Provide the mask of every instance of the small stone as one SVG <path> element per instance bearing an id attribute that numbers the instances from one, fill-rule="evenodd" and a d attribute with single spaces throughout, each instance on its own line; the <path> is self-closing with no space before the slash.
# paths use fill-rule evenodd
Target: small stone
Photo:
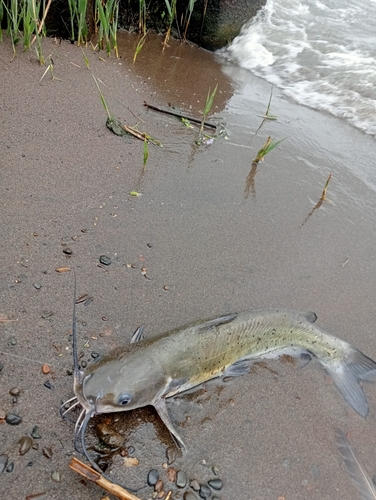
<path id="1" fill-rule="evenodd" d="M 51 477 L 52 481 L 56 482 L 60 482 L 61 480 L 61 475 L 59 471 L 54 471 L 51 473 Z"/>
<path id="2" fill-rule="evenodd" d="M 81 368 L 85 369 L 87 367 L 87 363 L 84 359 L 81 363 Z"/>
<path id="3" fill-rule="evenodd" d="M 97 359 L 99 357 L 99 353 L 94 351 L 92 353 L 91 351 L 91 356 L 93 359 Z"/>
<path id="4" fill-rule="evenodd" d="M 10 346 L 14 346 L 17 345 L 17 339 L 13 336 L 11 336 L 8 341 L 8 345 Z"/>
<path id="5" fill-rule="evenodd" d="M 26 467 L 30 467 L 33 466 L 33 461 L 31 461 L 27 463 L 26 466 Z"/>
<path id="6" fill-rule="evenodd" d="M 8 456 L 4 454 L 0 456 L 0 474 L 6 469 L 8 461 Z"/>
<path id="7" fill-rule="evenodd" d="M 99 259 L 100 263 L 107 266 L 111 264 L 111 258 L 105 255 L 101 255 Z"/>
<path id="8" fill-rule="evenodd" d="M 198 492 L 200 489 L 200 485 L 197 480 L 194 479 L 190 481 L 189 485 L 193 490 Z"/>
<path id="9" fill-rule="evenodd" d="M 199 496 L 204 499 L 206 499 L 210 497 L 211 495 L 211 491 L 209 487 L 205 485 L 200 485 Z"/>
<path id="10" fill-rule="evenodd" d="M 88 297 L 84 302 L 84 306 L 88 306 L 89 305 L 93 302 L 93 298 L 92 297 Z"/>
<path id="11" fill-rule="evenodd" d="M 47 458 L 50 459 L 52 457 L 53 453 L 51 448 L 49 447 L 44 447 L 42 450 L 43 455 Z"/>
<path id="12" fill-rule="evenodd" d="M 54 387 L 48 379 L 44 384 L 45 387 L 51 390 L 55 388 Z"/>
<path id="13" fill-rule="evenodd" d="M 223 481 L 220 479 L 216 478 L 208 481 L 208 484 L 212 489 L 217 490 L 221 490 L 223 486 Z"/>
<path id="14" fill-rule="evenodd" d="M 33 285 L 36 290 L 40 290 L 42 287 L 42 285 L 38 283 L 34 283 Z"/>
<path id="15" fill-rule="evenodd" d="M 23 436 L 19 441 L 19 452 L 21 456 L 26 454 L 30 449 L 33 443 L 33 440 L 28 436 Z"/>
<path id="16" fill-rule="evenodd" d="M 107 424 L 103 423 L 104 424 L 97 424 L 95 428 L 96 433 L 98 437 L 103 443 L 112 448 L 118 448 L 123 445 L 124 437 L 118 433 Z"/>
<path id="17" fill-rule="evenodd" d="M 129 446 L 127 450 L 129 455 L 131 455 L 135 452 L 135 448 L 133 446 Z"/>
<path id="18" fill-rule="evenodd" d="M 45 374 L 45 375 L 50 373 L 50 368 L 48 364 L 43 364 L 41 369 L 43 374 Z"/>
<path id="19" fill-rule="evenodd" d="M 19 416 L 15 414 L 9 413 L 6 418 L 6 422 L 11 425 L 18 425 L 22 422 L 22 418 Z"/>
<path id="20" fill-rule="evenodd" d="M 73 253 L 71 248 L 70 247 L 66 247 L 63 249 L 63 253 L 67 255 L 72 255 L 72 253 Z"/>
<path id="21" fill-rule="evenodd" d="M 119 450 L 119 452 L 120 456 L 124 457 L 128 456 L 128 450 L 126 448 L 122 447 Z"/>
<path id="22" fill-rule="evenodd" d="M 174 483 L 176 480 L 176 469 L 170 467 L 170 468 L 167 469 L 166 474 L 169 482 L 170 482 Z"/>
<path id="23" fill-rule="evenodd" d="M 47 319 L 49 318 L 54 314 L 53 311 L 43 311 L 41 315 L 42 320 L 43 319 Z"/>
<path id="24" fill-rule="evenodd" d="M 168 447 L 166 451 L 166 456 L 168 465 L 170 465 L 175 461 L 176 457 L 176 449 L 172 447 Z"/>
<path id="25" fill-rule="evenodd" d="M 34 426 L 32 431 L 31 433 L 31 437 L 34 439 L 41 439 L 42 436 L 39 433 L 39 428 L 38 426 Z"/>
<path id="26" fill-rule="evenodd" d="M 162 499 L 163 498 L 165 494 L 164 490 L 162 490 L 162 491 L 158 493 L 157 497 L 158 499 Z"/>
<path id="27" fill-rule="evenodd" d="M 12 399 L 12 403 L 15 404 L 18 402 L 18 398 L 14 396 Z"/>
<path id="28" fill-rule="evenodd" d="M 71 270 L 70 267 L 58 267 L 60 268 L 56 268 L 55 271 L 59 273 L 69 272 Z"/>
<path id="29" fill-rule="evenodd" d="M 159 474 L 157 470 L 155 469 L 151 469 L 148 474 L 147 481 L 148 485 L 152 487 L 155 486 L 159 478 Z"/>
<path id="30" fill-rule="evenodd" d="M 187 482 L 187 478 L 186 474 L 182 471 L 181 470 L 177 472 L 176 479 L 176 483 L 177 487 L 182 488 L 183 488 L 186 486 Z"/>
<path id="31" fill-rule="evenodd" d="M 219 475 L 219 471 L 218 466 L 217 468 L 214 464 L 214 466 L 211 467 L 213 468 L 211 468 L 214 475 L 217 476 Z"/>
<path id="32" fill-rule="evenodd" d="M 93 447 L 94 451 L 102 455 L 109 455 L 111 452 L 112 451 L 110 447 L 100 442 L 97 442 Z"/>
<path id="33" fill-rule="evenodd" d="M 160 479 L 159 478 L 154 486 L 154 491 L 158 493 L 162 491 L 163 489 L 163 485 L 164 487 L 163 481 Z"/>
<path id="34" fill-rule="evenodd" d="M 184 500 L 197 500 L 196 494 L 195 496 L 192 492 L 187 491 L 187 492 L 184 493 Z"/>
<path id="35" fill-rule="evenodd" d="M 9 393 L 13 396 L 19 397 L 17 396 L 19 396 L 21 391 L 20 390 L 19 388 L 15 387 L 11 389 L 10 388 Z"/>
<path id="36" fill-rule="evenodd" d="M 139 462 L 139 460 L 135 457 L 125 457 L 123 462 L 125 466 L 129 467 L 138 466 Z"/>
<path id="37" fill-rule="evenodd" d="M 14 467 L 14 462 L 12 462 L 7 466 L 6 471 L 6 472 L 11 473 L 13 471 Z"/>
<path id="38" fill-rule="evenodd" d="M 37 450 L 39 449 L 39 443 L 33 443 L 32 448 L 32 449 Z"/>

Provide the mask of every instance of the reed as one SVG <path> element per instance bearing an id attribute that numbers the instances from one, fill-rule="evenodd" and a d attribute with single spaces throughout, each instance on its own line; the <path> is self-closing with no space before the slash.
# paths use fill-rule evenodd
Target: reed
<path id="1" fill-rule="evenodd" d="M 254 163 L 258 163 L 261 161 L 263 161 L 265 156 L 274 149 L 282 142 L 286 139 L 286 138 L 276 141 L 269 136 L 266 141 L 264 145 L 262 147 L 258 152 L 256 157 L 253 161 Z"/>
<path id="2" fill-rule="evenodd" d="M 106 2 L 102 2 L 102 0 L 96 0 L 95 6 L 98 29 L 99 46 L 103 49 L 105 48 L 109 57 L 113 48 L 116 56 L 118 59 L 117 33 L 118 25 L 119 0 L 107 0 Z"/>
<path id="3" fill-rule="evenodd" d="M 199 139 L 202 135 L 203 131 L 207 117 L 212 107 L 216 93 L 218 88 L 218 84 L 217 84 L 214 89 L 212 93 L 209 89 L 206 101 L 200 126 L 199 135 Z"/>

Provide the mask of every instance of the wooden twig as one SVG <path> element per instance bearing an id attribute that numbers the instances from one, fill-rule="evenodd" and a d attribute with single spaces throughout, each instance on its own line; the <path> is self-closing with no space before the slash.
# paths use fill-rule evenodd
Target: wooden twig
<path id="1" fill-rule="evenodd" d="M 140 498 L 132 494 L 123 488 L 119 485 L 113 483 L 104 477 L 99 473 L 90 467 L 80 461 L 73 456 L 69 465 L 70 468 L 84 477 L 88 480 L 92 481 L 116 497 L 122 500 L 140 500 Z"/>
<path id="2" fill-rule="evenodd" d="M 170 108 L 161 107 L 149 104 L 148 103 L 144 101 L 144 106 L 149 107 L 147 108 L 152 109 L 167 114 L 181 118 L 183 118 L 195 123 L 201 124 L 202 120 L 191 116 L 185 115 L 179 112 L 175 111 Z M 215 129 L 217 128 L 217 124 L 212 122 L 204 121 L 204 125 L 207 127 Z"/>

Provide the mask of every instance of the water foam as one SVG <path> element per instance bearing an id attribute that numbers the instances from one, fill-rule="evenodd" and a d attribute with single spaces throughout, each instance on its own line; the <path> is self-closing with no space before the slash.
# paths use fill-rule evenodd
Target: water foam
<path id="1" fill-rule="evenodd" d="M 286 94 L 300 103 L 317 109 L 324 110 L 344 119 L 369 134 L 376 135 L 376 41 L 373 24 L 376 17 L 376 0 L 349 0 L 345 5 L 339 0 L 268 0 L 266 5 L 243 29 L 241 33 L 230 46 L 221 52 L 223 56 L 283 89 Z"/>

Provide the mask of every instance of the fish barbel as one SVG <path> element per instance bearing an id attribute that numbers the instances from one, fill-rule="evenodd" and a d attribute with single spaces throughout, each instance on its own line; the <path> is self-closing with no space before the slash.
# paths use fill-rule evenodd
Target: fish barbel
<path id="1" fill-rule="evenodd" d="M 82 406 L 85 417 L 78 430 L 84 431 L 91 415 L 130 410 L 152 404 L 178 444 L 184 449 L 184 444 L 170 420 L 165 400 L 214 378 L 225 376 L 238 376 L 247 373 L 253 361 L 268 358 L 277 358 L 284 354 L 296 356 L 304 355 L 316 358 L 331 376 L 337 388 L 351 407 L 364 418 L 368 412 L 368 405 L 360 381 L 374 379 L 376 375 L 376 363 L 350 344 L 319 329 L 314 323 L 317 318 L 315 313 L 267 309 L 230 314 L 176 329 L 156 336 L 148 340 L 139 340 L 140 332 L 136 332 L 130 344 L 115 349 L 98 361 L 89 366 L 83 373 L 77 372 L 75 376 L 74 390 L 77 400 Z"/>

